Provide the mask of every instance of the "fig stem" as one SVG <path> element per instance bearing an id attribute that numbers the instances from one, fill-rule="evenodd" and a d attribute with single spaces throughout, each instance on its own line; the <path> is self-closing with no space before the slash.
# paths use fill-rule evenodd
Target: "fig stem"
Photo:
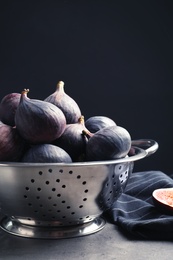
<path id="1" fill-rule="evenodd" d="M 25 89 L 20 93 L 24 95 L 28 93 L 29 91 L 29 89 Z"/>
<path id="2" fill-rule="evenodd" d="M 64 82 L 63 81 L 59 81 L 57 84 L 57 89 L 63 89 L 64 87 Z"/>
<path id="3" fill-rule="evenodd" d="M 85 129 L 85 130 L 82 131 L 82 134 L 86 136 L 88 139 L 92 137 L 94 134 L 90 132 L 90 131 Z"/>
<path id="4" fill-rule="evenodd" d="M 84 117 L 85 116 L 81 115 L 78 120 L 78 124 L 79 123 L 84 125 Z"/>

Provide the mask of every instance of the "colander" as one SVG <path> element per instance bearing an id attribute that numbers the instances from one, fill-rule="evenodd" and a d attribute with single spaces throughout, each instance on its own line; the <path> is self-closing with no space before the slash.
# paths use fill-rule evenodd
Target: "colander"
<path id="1" fill-rule="evenodd" d="M 103 217 L 103 213 L 110 208 L 113 203 L 120 195 L 123 191 L 127 183 L 129 177 L 133 170 L 134 162 L 154 153 L 158 148 L 157 142 L 153 140 L 140 139 L 132 141 L 132 145 L 131 154 L 125 158 L 108 161 L 85 162 L 75 163 L 0 163 L 0 206 L 3 217 L 0 224 L 0 227 L 7 232 L 14 235 L 23 237 L 34 238 L 56 239 L 83 236 L 91 234 L 100 230 L 105 226 L 106 222 Z"/>

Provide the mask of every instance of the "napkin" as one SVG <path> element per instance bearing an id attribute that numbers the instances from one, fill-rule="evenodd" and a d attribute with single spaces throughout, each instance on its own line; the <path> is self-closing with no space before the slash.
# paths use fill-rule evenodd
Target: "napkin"
<path id="1" fill-rule="evenodd" d="M 155 189 L 173 187 L 173 181 L 172 177 L 160 171 L 146 171 L 144 172 L 140 172 L 132 173 L 130 177 L 126 187 L 124 193 L 122 193 L 118 200 L 114 202 L 112 206 L 106 213 L 107 216 L 110 221 L 111 222 L 119 226 L 122 231 L 125 231 L 125 234 L 130 234 L 138 238 L 146 239 L 169 240 L 173 240 L 173 215 L 169 214 L 166 212 L 162 211 L 155 205 L 152 197 L 152 193 Z"/>

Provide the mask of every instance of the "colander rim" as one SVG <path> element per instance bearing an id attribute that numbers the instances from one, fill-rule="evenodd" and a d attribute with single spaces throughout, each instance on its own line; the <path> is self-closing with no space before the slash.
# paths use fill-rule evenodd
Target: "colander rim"
<path id="1" fill-rule="evenodd" d="M 39 167 L 55 166 L 68 167 L 89 166 L 104 165 L 108 165 L 122 163 L 133 162 L 142 159 L 148 155 L 147 151 L 141 148 L 134 146 L 132 146 L 135 151 L 135 154 L 130 156 L 127 156 L 123 158 L 111 160 L 97 161 L 89 161 L 81 162 L 63 163 L 33 163 L 15 162 L 0 162 L 0 167 Z"/>

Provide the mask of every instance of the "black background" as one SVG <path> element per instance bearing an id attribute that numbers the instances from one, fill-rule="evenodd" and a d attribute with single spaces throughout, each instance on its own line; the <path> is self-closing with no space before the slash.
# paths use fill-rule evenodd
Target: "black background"
<path id="1" fill-rule="evenodd" d="M 73 97 L 79 105 L 85 118 L 95 115 L 105 115 L 115 120 L 117 124 L 126 128 L 134 139 L 143 138 L 156 140 L 159 144 L 159 150 L 153 155 L 137 162 L 134 170 L 160 170 L 169 174 L 173 173 L 172 150 L 173 143 L 172 100 L 173 68 L 172 64 L 173 56 L 173 0 L 117 1 L 87 1 L 83 0 L 79 1 L 6 1 L 0 5 L 0 98 L 11 92 L 21 92 L 25 87 L 30 89 L 28 97 L 42 100 L 55 91 L 56 85 L 59 80 L 64 80 L 66 93 Z"/>

